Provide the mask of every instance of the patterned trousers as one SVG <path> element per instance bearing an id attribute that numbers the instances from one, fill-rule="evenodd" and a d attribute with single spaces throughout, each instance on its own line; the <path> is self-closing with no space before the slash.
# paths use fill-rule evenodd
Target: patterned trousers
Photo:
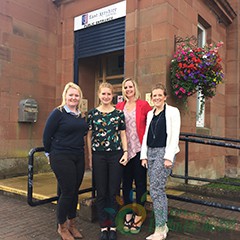
<path id="1" fill-rule="evenodd" d="M 155 225 L 156 227 L 160 227 L 165 225 L 168 219 L 168 202 L 165 189 L 166 185 L 167 179 L 171 172 L 171 169 L 166 169 L 164 166 L 164 159 L 163 159 L 165 152 L 165 147 L 161 147 L 163 148 L 148 148 L 148 173 L 150 185 L 150 194 L 153 204 L 154 213 L 155 219 Z"/>

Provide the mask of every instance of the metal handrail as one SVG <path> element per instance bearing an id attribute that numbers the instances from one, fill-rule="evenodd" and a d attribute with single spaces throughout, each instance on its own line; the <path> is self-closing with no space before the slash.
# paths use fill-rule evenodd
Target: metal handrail
<path id="1" fill-rule="evenodd" d="M 190 133 L 181 132 L 180 135 L 181 136 L 200 138 L 214 139 L 220 141 L 225 141 L 236 142 L 240 143 L 240 139 L 224 138 L 226 137 L 213 136 L 200 134 Z"/>
<path id="2" fill-rule="evenodd" d="M 233 144 L 236 143 L 240 143 L 240 140 L 238 139 L 225 138 L 214 136 L 203 135 L 191 133 L 181 133 L 180 136 L 180 141 L 184 141 L 185 143 L 185 173 L 186 174 L 182 175 L 171 174 L 171 177 L 176 178 L 183 179 L 185 180 L 185 184 L 188 184 L 188 180 L 195 180 L 204 182 L 215 183 L 219 183 L 227 185 L 240 186 L 240 183 L 230 182 L 220 181 L 216 179 L 203 178 L 197 177 L 189 176 L 188 166 L 189 152 L 189 142 L 194 143 L 212 145 L 220 147 L 239 149 L 240 149 L 240 144 Z M 240 207 L 236 206 L 225 205 L 220 203 L 206 201 L 189 198 L 180 196 L 168 195 L 169 198 L 172 199 L 189 202 L 214 207 L 240 212 Z"/>
<path id="3" fill-rule="evenodd" d="M 236 143 L 240 143 L 240 140 L 237 139 L 225 138 L 214 136 L 203 135 L 190 133 L 180 133 L 180 141 L 185 141 L 185 174 L 181 175 L 171 174 L 171 177 L 175 178 L 184 179 L 186 184 L 188 184 L 188 180 L 194 180 L 206 182 L 211 182 L 225 184 L 227 185 L 240 186 L 240 183 L 236 183 L 232 182 L 231 183 L 212 179 L 189 176 L 188 171 L 189 147 L 189 143 L 194 143 L 211 145 L 221 147 L 240 149 L 240 144 L 233 144 Z M 33 179 L 34 157 L 35 152 L 44 152 L 44 147 L 38 147 L 30 150 L 29 154 L 28 171 L 28 195 L 27 197 L 29 206 L 35 206 L 47 203 L 58 200 L 58 196 L 40 200 L 33 200 Z M 236 206 L 224 205 L 220 203 L 198 200 L 186 197 L 171 195 L 166 195 L 171 199 L 188 202 L 195 203 L 212 207 L 220 208 L 240 212 L 240 207 Z M 92 176 L 92 186 L 93 187 L 79 190 L 79 194 L 87 193 L 88 192 L 92 192 L 92 196 L 94 199 L 95 195 L 94 181 Z"/>
<path id="4" fill-rule="evenodd" d="M 34 200 L 33 197 L 33 188 L 34 164 L 34 154 L 38 152 L 44 152 L 44 148 L 42 147 L 37 147 L 31 149 L 28 156 L 28 188 L 27 197 L 27 201 L 30 206 L 36 206 L 48 203 L 55 201 L 57 201 L 59 197 L 57 196 L 52 197 L 44 199 L 38 200 Z M 92 187 L 90 188 L 83 189 L 78 191 L 79 194 L 83 194 L 88 192 L 92 192 L 92 197 L 95 197 L 95 192 L 93 182 L 92 183 Z"/>

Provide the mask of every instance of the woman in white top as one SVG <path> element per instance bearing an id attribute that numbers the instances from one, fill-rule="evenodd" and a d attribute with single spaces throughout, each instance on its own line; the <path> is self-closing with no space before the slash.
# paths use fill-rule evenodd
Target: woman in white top
<path id="1" fill-rule="evenodd" d="M 167 223 L 168 206 L 166 193 L 165 190 L 167 179 L 171 172 L 175 158 L 175 156 L 179 151 L 180 119 L 180 111 L 175 107 L 170 106 L 166 104 L 167 94 L 165 86 L 162 84 L 157 84 L 152 90 L 151 95 L 152 101 L 154 105 L 154 109 L 147 114 L 147 124 L 143 140 L 140 159 L 142 160 L 142 166 L 148 168 L 148 172 L 150 185 L 150 195 L 153 202 L 155 221 L 155 232 L 146 239 L 161 240 L 166 238 L 168 230 Z"/>

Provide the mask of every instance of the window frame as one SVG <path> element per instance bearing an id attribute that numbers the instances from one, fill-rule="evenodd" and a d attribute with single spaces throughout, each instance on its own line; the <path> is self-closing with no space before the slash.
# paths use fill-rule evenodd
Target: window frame
<path id="1" fill-rule="evenodd" d="M 197 91 L 196 108 L 196 127 L 201 127 L 201 128 L 205 127 L 205 103 L 203 104 L 203 108 L 201 114 L 199 114 L 200 112 L 201 100 L 200 102 L 201 97 L 201 93 L 198 91 Z M 198 47 L 204 47 L 206 43 L 207 39 L 207 32 L 206 28 L 204 28 L 199 22 L 197 26 L 198 28 L 197 35 L 198 43 Z M 201 31 L 201 35 L 199 33 L 199 28 Z M 201 37 L 201 42 L 199 39 Z"/>

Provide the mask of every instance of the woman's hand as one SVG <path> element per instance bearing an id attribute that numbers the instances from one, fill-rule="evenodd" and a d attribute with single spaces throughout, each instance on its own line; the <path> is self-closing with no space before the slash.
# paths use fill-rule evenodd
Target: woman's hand
<path id="1" fill-rule="evenodd" d="M 142 159 L 141 161 L 141 165 L 145 168 L 147 169 L 148 167 L 147 159 Z"/>
<path id="2" fill-rule="evenodd" d="M 119 163 L 123 165 L 124 166 L 126 166 L 128 162 L 128 153 L 126 152 L 124 152 L 123 155 L 119 161 Z"/>
<path id="3" fill-rule="evenodd" d="M 91 171 L 92 169 L 92 147 L 91 149 L 92 145 L 91 141 L 92 135 L 92 131 L 88 131 L 86 139 L 87 143 L 88 157 L 89 163 L 89 167 Z"/>
<path id="4" fill-rule="evenodd" d="M 165 159 L 164 164 L 165 168 L 167 168 L 167 169 L 172 167 L 173 164 L 172 161 Z"/>
<path id="5" fill-rule="evenodd" d="M 89 163 L 89 167 L 91 171 L 92 169 L 92 154 L 89 154 L 88 157 Z"/>

